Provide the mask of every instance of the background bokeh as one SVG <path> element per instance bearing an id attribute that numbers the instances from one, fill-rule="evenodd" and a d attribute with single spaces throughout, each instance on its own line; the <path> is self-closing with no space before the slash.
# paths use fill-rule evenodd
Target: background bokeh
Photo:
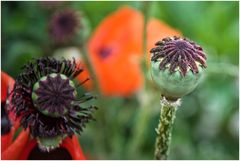
<path id="1" fill-rule="evenodd" d="M 121 6 L 128 5 L 142 12 L 144 5 L 148 5 L 150 17 L 155 17 L 181 32 L 185 36 L 195 41 L 203 47 L 207 54 L 208 58 L 208 66 L 205 77 L 201 84 L 193 92 L 182 99 L 182 105 L 178 111 L 173 130 L 170 159 L 239 159 L 239 77 L 238 73 L 239 35 L 239 2 L 147 2 L 116 2 L 73 2 L 62 2 L 58 5 L 54 4 L 39 2 L 2 2 L 1 13 L 2 25 L 1 36 L 2 34 L 1 51 L 1 68 L 15 79 L 20 70 L 21 66 L 32 58 L 54 54 L 54 50 L 48 50 L 50 42 L 47 27 L 50 18 L 56 9 L 71 8 L 80 11 L 84 17 L 85 25 L 84 35 L 88 38 L 92 36 L 93 32 L 103 19 Z M 153 159 L 155 139 L 156 134 L 154 130 L 158 123 L 160 109 L 159 104 L 159 92 L 146 80 L 147 84 L 147 89 L 138 91 L 128 97 L 114 96 L 105 96 L 95 91 L 99 97 L 96 103 L 99 108 L 95 114 L 96 121 L 90 122 L 80 137 L 81 146 L 87 157 L 91 159 Z M 90 57 L 83 56 L 85 59 Z M 84 44 L 84 41 L 78 44 Z M 94 71 L 90 74 L 94 75 Z"/>

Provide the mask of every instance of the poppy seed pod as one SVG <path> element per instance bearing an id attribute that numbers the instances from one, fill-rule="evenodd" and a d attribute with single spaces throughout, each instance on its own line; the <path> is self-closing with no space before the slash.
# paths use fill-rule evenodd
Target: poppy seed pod
<path id="1" fill-rule="evenodd" d="M 65 10 L 56 12 L 51 18 L 50 22 L 49 23 L 49 33 L 50 37 L 54 40 L 55 43 L 64 43 L 70 41 L 77 33 L 79 28 L 81 27 L 80 14 L 74 10 L 68 9 Z"/>
<path id="2" fill-rule="evenodd" d="M 202 76 L 204 68 L 206 68 L 206 56 L 201 47 L 193 42 L 185 38 L 175 37 L 167 38 L 163 39 L 155 44 L 157 46 L 150 50 L 151 55 L 151 74 L 154 81 L 159 88 L 163 96 L 170 100 L 175 100 L 189 93 L 194 90 Z"/>
<path id="3" fill-rule="evenodd" d="M 12 92 L 12 97 L 9 104 L 10 111 L 12 111 L 20 121 L 21 126 L 25 129 L 29 128 L 32 137 L 36 138 L 40 149 L 44 151 L 49 151 L 53 150 L 59 146 L 64 138 L 77 133 L 80 134 L 88 121 L 93 120 L 92 112 L 97 108 L 91 105 L 90 106 L 83 104 L 86 102 L 95 98 L 95 97 L 88 93 L 81 94 L 77 92 L 77 88 L 87 81 L 76 83 L 75 84 L 74 79 L 83 72 L 83 68 L 78 64 L 76 63 L 75 59 L 71 60 L 64 59 L 60 60 L 57 60 L 53 58 L 46 57 L 32 60 L 24 66 L 21 74 L 19 74 L 15 82 Z"/>

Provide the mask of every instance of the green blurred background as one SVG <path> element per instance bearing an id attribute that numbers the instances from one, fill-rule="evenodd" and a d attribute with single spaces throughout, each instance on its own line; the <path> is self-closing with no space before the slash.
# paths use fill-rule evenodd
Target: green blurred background
<path id="1" fill-rule="evenodd" d="M 182 32 L 184 36 L 196 41 L 203 47 L 207 54 L 208 58 L 208 66 L 205 78 L 196 90 L 182 99 L 182 105 L 178 110 L 173 131 L 170 159 L 239 159 L 239 77 L 238 73 L 239 33 L 239 2 L 148 2 L 150 17 L 156 17 Z M 153 159 L 155 139 L 156 135 L 154 130 L 158 123 L 159 115 L 159 99 L 158 92 L 151 85 L 146 92 L 140 92 L 128 98 L 118 97 L 106 97 L 100 96 L 97 102 L 98 110 L 95 114 L 96 121 L 90 123 L 80 137 L 81 146 L 87 157 L 91 159 Z M 20 71 L 20 67 L 29 60 L 34 57 L 45 56 L 48 41 L 47 25 L 54 9 L 45 5 L 41 2 L 2 2 L 1 15 L 2 21 L 1 64 L 2 70 L 15 78 Z M 72 8 L 81 11 L 87 22 L 88 30 L 86 35 L 90 36 L 99 23 L 108 15 L 121 6 L 128 5 L 141 11 L 147 3 L 143 2 L 64 2 L 58 7 L 63 8 Z"/>

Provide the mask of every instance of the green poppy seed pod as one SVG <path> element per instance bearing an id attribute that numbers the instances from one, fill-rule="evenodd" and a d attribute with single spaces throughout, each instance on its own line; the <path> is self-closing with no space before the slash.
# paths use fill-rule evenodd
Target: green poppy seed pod
<path id="1" fill-rule="evenodd" d="M 170 100 L 175 100 L 189 93 L 194 90 L 203 74 L 204 68 L 206 68 L 206 56 L 201 47 L 193 42 L 185 38 L 175 37 L 167 38 L 163 39 L 155 44 L 157 46 L 150 50 L 151 55 L 151 74 L 153 80 L 159 88 L 163 96 L 164 96 Z"/>

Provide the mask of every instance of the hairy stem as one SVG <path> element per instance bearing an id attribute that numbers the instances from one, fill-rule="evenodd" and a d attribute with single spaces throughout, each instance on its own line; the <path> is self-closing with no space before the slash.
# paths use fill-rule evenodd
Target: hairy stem
<path id="1" fill-rule="evenodd" d="M 177 99 L 179 100 L 173 102 L 171 101 L 166 100 L 164 96 L 160 101 L 161 103 L 161 108 L 159 124 L 157 128 L 156 129 L 157 134 L 155 152 L 155 159 L 160 160 L 166 160 L 168 157 L 170 144 L 171 142 L 171 133 L 175 117 L 178 106 L 180 106 L 180 99 Z"/>

